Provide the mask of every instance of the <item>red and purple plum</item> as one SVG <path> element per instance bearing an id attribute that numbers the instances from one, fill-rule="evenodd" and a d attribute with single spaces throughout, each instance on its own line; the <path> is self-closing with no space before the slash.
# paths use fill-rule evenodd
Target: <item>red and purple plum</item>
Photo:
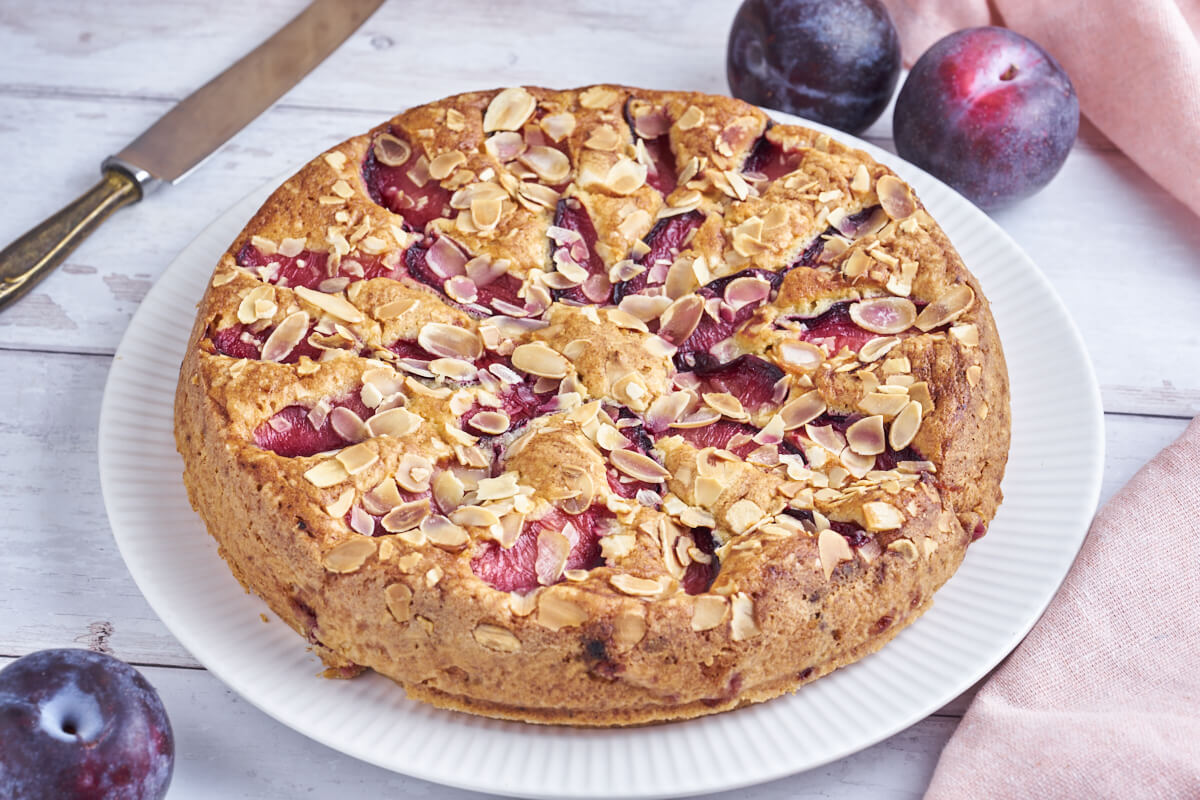
<path id="1" fill-rule="evenodd" d="M 897 98 L 894 115 L 894 138 L 899 155 L 942 179 L 984 209 L 995 209 L 1033 194 L 1047 184 L 1061 168 L 1077 135 L 1080 105 L 1070 79 L 1054 58 L 1031 40 L 1005 28 L 983 27 L 957 31 L 935 43 L 914 65 Z"/>

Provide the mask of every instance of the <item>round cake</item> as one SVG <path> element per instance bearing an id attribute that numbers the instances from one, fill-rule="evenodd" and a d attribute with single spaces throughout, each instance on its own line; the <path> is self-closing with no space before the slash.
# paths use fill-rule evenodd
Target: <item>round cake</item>
<path id="1" fill-rule="evenodd" d="M 566 92 L 527 87 L 463 94 L 411 109 L 315 158 L 274 192 L 221 258 L 200 307 L 177 387 L 175 430 L 189 496 L 235 576 L 305 638 L 336 678 L 370 669 L 394 679 L 414 699 L 475 714 L 545 723 L 624 725 L 700 716 L 776 697 L 878 649 L 922 613 L 996 513 L 1009 443 L 1009 392 L 1001 345 L 982 289 L 908 185 L 870 157 L 820 132 L 772 122 L 761 110 L 726 97 L 601 85 Z"/>

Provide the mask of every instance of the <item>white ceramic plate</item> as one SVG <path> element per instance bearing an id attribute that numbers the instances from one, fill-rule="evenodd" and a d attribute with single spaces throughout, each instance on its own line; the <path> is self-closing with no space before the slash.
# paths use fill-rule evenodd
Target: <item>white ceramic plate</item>
<path id="1" fill-rule="evenodd" d="M 935 607 L 876 654 L 775 701 L 693 721 L 627 730 L 582 730 L 501 722 L 440 710 L 408 700 L 398 686 L 372 673 L 349 682 L 315 678 L 321 667 L 300 638 L 277 619 L 265 626 L 258 616 L 267 607 L 238 586 L 185 497 L 172 426 L 175 380 L 198 300 L 221 253 L 278 182 L 263 187 L 220 216 L 167 268 L 134 317 L 120 345 L 107 383 L 100 420 L 99 457 L 102 489 L 115 539 L 139 588 L 169 629 L 196 658 L 243 697 L 284 724 L 324 744 L 371 763 L 436 782 L 493 793 L 543 797 L 678 796 L 747 786 L 808 769 L 856 752 L 917 722 L 967 689 L 1012 650 L 1040 616 L 1074 560 L 1095 509 L 1103 462 L 1102 414 L 1097 384 L 1078 332 L 1046 278 L 1000 227 L 944 184 L 872 145 L 832 132 L 862 148 L 909 180 L 981 282 L 993 306 L 1011 372 L 1013 434 L 1002 507 L 986 538 L 972 546 L 961 569 L 936 596 Z"/>

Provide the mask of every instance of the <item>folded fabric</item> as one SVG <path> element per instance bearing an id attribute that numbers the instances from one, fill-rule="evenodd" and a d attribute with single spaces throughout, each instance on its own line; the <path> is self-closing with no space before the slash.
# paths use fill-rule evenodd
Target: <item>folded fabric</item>
<path id="1" fill-rule="evenodd" d="M 900 33 L 905 63 L 911 65 L 934 41 L 957 29 L 989 24 L 1004 25 L 1036 41 L 1063 65 L 1076 87 L 1083 113 L 1144 171 L 1198 214 L 1200 210 L 1200 0 L 1056 0 L 885 0 Z"/>
<path id="2" fill-rule="evenodd" d="M 1200 798 L 1200 505 L 1200 417 L 1195 418 L 1182 438 L 1150 461 L 1104 508 L 1095 520 L 1079 556 L 1059 593 L 1031 633 L 980 691 L 942 753 L 925 800 L 1023 798 Z"/>

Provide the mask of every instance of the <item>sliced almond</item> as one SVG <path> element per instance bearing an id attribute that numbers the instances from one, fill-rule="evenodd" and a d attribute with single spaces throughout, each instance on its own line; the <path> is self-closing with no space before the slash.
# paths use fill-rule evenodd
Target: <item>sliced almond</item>
<path id="1" fill-rule="evenodd" d="M 398 622 L 403 624 L 411 620 L 411 609 L 412 591 L 406 584 L 397 582 L 390 585 L 385 589 L 385 603 L 393 618 Z"/>
<path id="2" fill-rule="evenodd" d="M 295 294 L 306 302 L 339 319 L 351 323 L 357 323 L 363 321 L 363 315 L 356 307 L 340 295 L 322 293 L 300 285 L 294 288 Z"/>
<path id="3" fill-rule="evenodd" d="M 832 528 L 827 528 L 818 534 L 818 550 L 821 564 L 826 580 L 830 579 L 833 572 L 839 564 L 854 559 L 854 553 L 846 538 Z"/>
<path id="4" fill-rule="evenodd" d="M 903 524 L 904 518 L 900 511 L 894 506 L 889 503 L 881 501 L 871 501 L 863 504 L 862 511 L 866 528 L 871 532 L 897 529 Z"/>
<path id="5" fill-rule="evenodd" d="M 658 580 L 642 578 L 626 573 L 618 573 L 610 576 L 610 584 L 619 591 L 632 596 L 653 597 L 662 593 L 663 587 Z"/>
<path id="6" fill-rule="evenodd" d="M 901 297 L 884 297 L 865 300 L 851 304 L 849 311 L 850 318 L 860 327 L 876 334 L 898 334 L 912 326 L 917 317 L 916 308 L 912 301 Z"/>
<path id="7" fill-rule="evenodd" d="M 889 443 L 893 450 L 899 451 L 909 446 L 919 430 L 922 420 L 922 404 L 914 400 L 907 403 L 891 424 L 889 431 Z"/>
<path id="8" fill-rule="evenodd" d="M 753 600 L 743 592 L 738 592 L 730 598 L 732 612 L 731 623 L 731 636 L 734 641 L 743 641 L 758 636 L 761 632 L 754 618 L 754 607 Z"/>
<path id="9" fill-rule="evenodd" d="M 548 184 L 558 184 L 563 182 L 569 177 L 571 165 L 566 155 L 556 148 L 547 146 L 534 146 L 529 148 L 518 157 L 519 162 L 528 167 L 544 182 Z"/>
<path id="10" fill-rule="evenodd" d="M 648 171 L 647 166 L 623 156 L 610 168 L 604 180 L 605 187 L 616 194 L 623 195 L 630 195 L 645 184 Z"/>
<path id="11" fill-rule="evenodd" d="M 391 533 L 399 533 L 417 528 L 430 513 L 430 503 L 427 497 L 422 499 L 398 505 L 381 518 L 381 524 L 385 530 Z"/>
<path id="12" fill-rule="evenodd" d="M 374 141 L 373 152 L 377 161 L 387 166 L 398 167 L 406 163 L 412 155 L 412 149 L 407 142 L 389 133 L 383 133 Z"/>
<path id="13" fill-rule="evenodd" d="M 352 488 L 347 488 L 342 493 L 334 502 L 326 507 L 326 511 L 329 516 L 335 519 L 342 519 L 349 511 L 355 496 L 355 490 Z"/>
<path id="14" fill-rule="evenodd" d="M 884 418 L 880 415 L 873 415 L 859 420 L 851 424 L 846 430 L 845 436 L 850 449 L 861 455 L 876 455 L 883 452 L 886 448 L 886 444 L 884 428 Z"/>
<path id="15" fill-rule="evenodd" d="M 858 404 L 859 409 L 870 415 L 880 415 L 887 419 L 892 419 L 903 411 L 909 400 L 908 395 L 878 392 L 870 392 L 865 394 Z"/>
<path id="16" fill-rule="evenodd" d="M 467 161 L 465 154 L 457 150 L 452 150 L 440 154 L 431 160 L 428 168 L 430 176 L 434 179 L 440 181 L 448 177 L 457 168 Z"/>
<path id="17" fill-rule="evenodd" d="M 580 606 L 556 593 L 544 592 L 539 596 L 536 620 L 538 624 L 553 631 L 557 631 L 567 627 L 575 627 L 587 620 L 587 614 Z"/>
<path id="18" fill-rule="evenodd" d="M 443 323 L 430 322 L 423 325 L 418 334 L 418 344 L 427 351 L 437 356 L 449 358 L 457 358 L 473 361 L 482 355 L 483 345 L 478 335 L 471 330 Z"/>
<path id="19" fill-rule="evenodd" d="M 581 106 L 588 109 L 599 110 L 610 107 L 620 99 L 619 93 L 613 89 L 601 86 L 593 86 L 583 91 L 579 96 L 579 102 Z"/>
<path id="20" fill-rule="evenodd" d="M 696 596 L 691 622 L 691 629 L 698 632 L 712 629 L 723 623 L 729 612 L 729 601 L 724 596 L 713 594 L 704 594 Z"/>
<path id="21" fill-rule="evenodd" d="M 441 515 L 432 515 L 427 517 L 421 522 L 419 530 L 427 537 L 428 541 L 437 546 L 449 549 L 459 548 L 467 544 L 469 540 L 469 535 L 465 529 Z"/>
<path id="22" fill-rule="evenodd" d="M 644 613 L 625 612 L 615 618 L 614 625 L 613 639 L 619 648 L 626 649 L 633 647 L 644 638 L 647 628 Z"/>
<path id="23" fill-rule="evenodd" d="M 649 483 L 659 483 L 671 477 L 671 473 L 648 456 L 629 450 L 617 450 L 610 453 L 609 457 L 614 466 L 620 471 L 636 479 Z"/>
<path id="24" fill-rule="evenodd" d="M 956 284 L 948 289 L 935 301 L 926 306 L 917 317 L 914 323 L 917 328 L 926 332 L 943 325 L 957 318 L 973 306 L 976 294 L 968 284 Z"/>
<path id="25" fill-rule="evenodd" d="M 472 633 L 475 640 L 480 646 L 493 651 L 505 653 L 513 653 L 521 650 L 521 643 L 517 636 L 507 629 L 499 626 L 488 624 L 479 624 L 474 629 Z"/>
<path id="26" fill-rule="evenodd" d="M 379 456 L 369 443 L 364 442 L 343 449 L 335 457 L 342 465 L 349 475 L 356 475 L 379 461 Z"/>
<path id="27" fill-rule="evenodd" d="M 799 341 L 783 341 L 778 347 L 780 359 L 784 365 L 798 369 L 804 372 L 810 372 L 820 367 L 826 357 L 823 349 L 809 342 Z"/>
<path id="28" fill-rule="evenodd" d="M 793 430 L 803 426 L 817 418 L 827 410 L 827 403 L 817 390 L 812 390 L 790 401 L 780 409 L 779 414 L 783 422 L 785 431 Z"/>
<path id="29" fill-rule="evenodd" d="M 358 443 L 370 437 L 370 431 L 359 416 L 349 408 L 339 406 L 332 409 L 328 416 L 332 429 L 343 439 L 352 443 Z"/>
<path id="30" fill-rule="evenodd" d="M 422 418 L 404 408 L 390 408 L 374 415 L 365 422 L 372 436 L 383 436 L 402 437 L 414 431 L 420 426 Z"/>
<path id="31" fill-rule="evenodd" d="M 341 463 L 335 459 L 329 459 L 319 463 L 304 473 L 305 479 L 318 488 L 325 488 L 342 482 L 348 478 L 349 474 Z"/>
<path id="32" fill-rule="evenodd" d="M 733 532 L 739 534 L 745 533 L 763 521 L 765 514 L 762 508 L 752 500 L 743 498 L 732 504 L 726 512 L 726 520 Z"/>
<path id="33" fill-rule="evenodd" d="M 305 311 L 301 310 L 288 315 L 280 325 L 275 328 L 265 342 L 262 351 L 262 360 L 267 361 L 280 362 L 290 354 L 303 338 L 307 332 L 310 320 L 309 316 Z"/>
<path id="34" fill-rule="evenodd" d="M 324 568 L 331 572 L 344 574 L 356 572 L 376 550 L 376 544 L 374 539 L 367 537 L 356 537 L 336 546 L 325 555 L 322 561 Z"/>
<path id="35" fill-rule="evenodd" d="M 887 336 L 883 337 L 877 337 L 870 340 L 863 344 L 858 353 L 858 360 L 864 363 L 871 363 L 881 358 L 901 342 L 900 338 L 895 336 Z"/>
<path id="36" fill-rule="evenodd" d="M 689 105 L 677 121 L 676 124 L 680 130 L 689 130 L 703 124 L 705 117 L 704 113 L 694 105 Z"/>
<path id="37" fill-rule="evenodd" d="M 497 435 L 507 431 L 511 423 L 509 417 L 501 411 L 485 411 L 479 412 L 472 416 L 468 424 L 473 428 L 484 434 Z"/>
<path id="38" fill-rule="evenodd" d="M 570 363 L 560 354 L 542 342 L 534 342 L 520 345 L 513 350 L 511 358 L 513 366 L 525 372 L 536 376 L 550 378 L 564 378 L 570 370 Z"/>
<path id="39" fill-rule="evenodd" d="M 511 87 L 500 92 L 490 102 L 483 119 L 483 133 L 489 133 L 495 131 L 518 131 L 533 113 L 537 104 L 534 97 L 522 87 Z"/>
<path id="40" fill-rule="evenodd" d="M 882 207 L 889 217 L 896 220 L 906 219 L 916 211 L 916 204 L 909 187 L 897 177 L 890 175 L 884 175 L 876 182 L 876 191 Z"/>
<path id="41" fill-rule="evenodd" d="M 240 302 L 237 313 L 238 321 L 245 325 L 249 325 L 259 319 L 259 312 L 260 304 L 269 302 L 272 306 L 275 295 L 275 287 L 270 284 L 262 284 L 250 290 Z M 270 314 L 264 315 L 268 317 L 274 313 L 273 309 Z"/>
<path id="42" fill-rule="evenodd" d="M 899 553 L 908 563 L 915 563 L 919 558 L 919 554 L 915 544 L 910 540 L 906 538 L 901 538 L 893 541 L 887 546 L 888 551 Z"/>
<path id="43" fill-rule="evenodd" d="M 696 294 L 689 294 L 675 301 L 662 313 L 658 335 L 673 345 L 682 345 L 692 334 L 696 329 L 704 312 L 705 302 L 704 298 Z"/>

